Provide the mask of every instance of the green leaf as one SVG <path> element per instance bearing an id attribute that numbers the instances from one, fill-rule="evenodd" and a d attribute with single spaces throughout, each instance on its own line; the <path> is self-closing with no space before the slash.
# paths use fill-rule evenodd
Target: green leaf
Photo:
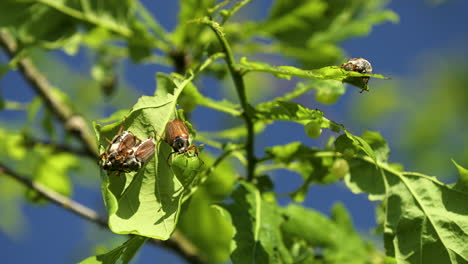
<path id="1" fill-rule="evenodd" d="M 177 178 L 168 163 L 167 158 L 172 151 L 171 147 L 163 141 L 157 144 L 155 157 L 148 160 L 143 168 L 137 172 L 127 173 L 115 173 L 107 174 L 102 172 L 102 188 L 104 200 L 109 214 L 109 226 L 114 233 L 124 234 L 129 233 L 161 239 L 168 239 L 174 230 L 176 225 L 184 193 L 184 187 Z M 173 83 L 166 82 L 164 87 L 157 88 L 168 92 L 160 96 L 142 96 L 132 108 L 124 122 L 108 125 L 99 130 L 99 126 L 95 126 L 101 146 L 100 151 L 104 152 L 107 143 L 104 138 L 113 138 L 121 126 L 141 139 L 145 139 L 152 135 L 156 140 L 161 140 L 156 134 L 163 135 L 167 124 L 174 116 L 177 99 L 183 90 L 196 75 L 190 74 L 185 80 L 173 79 Z M 194 178 L 194 167 L 199 168 L 199 160 L 180 155 L 180 157 L 186 158 L 190 169 L 178 171 L 183 175 L 178 175 L 182 180 Z"/>
<path id="2" fill-rule="evenodd" d="M 125 264 L 129 263 L 141 247 L 147 240 L 147 238 L 136 236 L 134 236 L 128 240 L 118 247 L 104 254 L 99 255 L 90 257 L 78 263 L 80 264 L 113 264 L 118 263 Z"/>
<path id="3" fill-rule="evenodd" d="M 200 173 L 204 169 L 204 164 L 199 157 L 193 154 L 183 154 L 185 155 L 176 154 L 177 156 L 172 159 L 172 170 L 177 178 L 184 188 L 187 195 L 194 191 L 201 182 Z M 188 197 L 186 196 L 183 198 L 185 199 Z M 192 155 L 189 157 L 187 156 Z"/>
<path id="4" fill-rule="evenodd" d="M 257 189 L 249 183 L 242 182 L 233 193 L 232 196 L 234 203 L 225 205 L 231 216 L 235 229 L 234 241 L 235 245 L 231 254 L 231 259 L 233 263 L 292 263 L 292 259 L 286 247 L 284 246 L 281 233 L 279 229 L 282 219 L 276 205 L 263 201 Z"/>
<path id="5" fill-rule="evenodd" d="M 21 185 L 12 178 L 0 173 L 0 180 L 3 184 L 0 184 L 0 210 L 2 213 L 2 219 L 0 222 L 0 232 L 11 238 L 11 239 L 20 238 L 27 233 L 27 229 L 25 225 L 25 216 L 23 216 L 22 207 L 23 196 L 24 190 L 24 186 Z"/>
<path id="6" fill-rule="evenodd" d="M 122 173 L 123 175 L 110 174 L 102 173 L 102 189 L 105 202 L 109 215 L 109 225 L 113 232 L 124 234 L 129 233 L 161 239 L 168 239 L 174 230 L 181 202 L 183 187 L 174 175 L 167 162 L 167 158 L 171 150 L 167 144 L 159 143 L 155 158 L 150 158 L 142 169 L 136 173 Z M 174 100 L 173 96 L 163 97 L 155 97 L 143 96 L 138 101 L 122 124 L 118 123 L 102 127 L 100 135 L 101 150 L 105 151 L 103 146 L 108 144 L 103 137 L 113 138 L 121 125 L 140 139 L 144 139 L 155 135 L 155 131 L 162 135 L 166 125 L 174 110 Z"/>
<path id="7" fill-rule="evenodd" d="M 196 44 L 201 34 L 200 34 L 203 29 L 202 27 L 197 27 L 192 24 L 188 23 L 190 20 L 203 17 L 208 15 L 208 9 L 214 5 L 216 1 L 212 0 L 185 0 L 180 2 L 180 7 L 178 17 L 178 23 L 176 28 L 173 33 L 172 37 L 177 47 L 183 49 L 189 42 L 191 46 Z"/>
<path id="8" fill-rule="evenodd" d="M 350 174 L 345 177 L 345 182 L 347 186 L 352 192 L 357 193 L 365 192 L 369 194 L 369 200 L 382 200 L 384 197 L 386 192 L 385 181 L 384 177 L 381 175 L 381 171 L 372 163 L 366 162 L 359 159 L 348 160 Z"/>
<path id="9" fill-rule="evenodd" d="M 356 136 L 345 130 L 345 134 L 347 138 L 351 140 L 353 145 L 373 159 L 377 161 L 377 158 L 372 148 L 367 141 L 363 138 Z M 385 141 L 382 142 L 383 138 L 377 133 L 378 134 L 373 134 L 380 136 L 380 138 L 378 142 L 377 142 L 379 146 L 382 145 L 386 145 Z M 382 158 L 386 158 L 385 155 L 384 157 L 380 157 Z M 369 135 L 368 137 L 372 139 Z"/>
<path id="10" fill-rule="evenodd" d="M 79 162 L 76 156 L 66 153 L 61 153 L 53 154 L 48 146 L 38 147 L 40 146 L 34 148 L 40 157 L 32 173 L 34 181 L 40 183 L 50 189 L 68 197 L 72 196 L 72 183 L 68 175 L 69 170 L 75 168 L 79 168 Z M 43 201 L 42 197 L 35 191 L 30 188 L 27 192 L 27 197 L 33 201 Z"/>
<path id="11" fill-rule="evenodd" d="M 454 188 L 462 188 L 468 189 L 468 170 L 457 163 L 452 158 L 452 161 L 456 167 L 458 171 L 459 175 L 459 178 L 456 184 L 456 187 Z"/>
<path id="12" fill-rule="evenodd" d="M 21 41 L 27 43 L 37 42 L 41 41 L 46 42 L 52 42 L 64 40 L 72 36 L 75 31 L 75 21 L 66 15 L 53 8 L 35 1 L 26 1 L 6 0 L 0 2 L 0 27 L 11 27 L 15 28 Z"/>
<path id="13" fill-rule="evenodd" d="M 153 47 L 156 44 L 153 37 L 144 26 L 143 24 L 138 21 L 133 21 L 132 26 L 133 31 L 132 37 L 127 38 L 128 47 L 129 55 L 133 62 L 140 62 L 147 58 L 151 56 Z"/>
<path id="14" fill-rule="evenodd" d="M 22 160 L 27 160 L 25 156 L 29 153 L 25 146 L 25 141 L 23 136 L 15 131 L 11 131 L 4 129 L 0 128 L 0 138 L 3 138 L 0 141 L 0 153 L 4 155 L 1 156 L 9 159 L 21 161 Z"/>
<path id="15" fill-rule="evenodd" d="M 390 150 L 387 143 L 384 138 L 379 134 L 381 133 L 365 130 L 362 135 L 362 139 L 367 143 L 372 151 L 368 150 L 368 148 L 366 145 L 366 153 L 371 157 L 375 155 L 375 159 L 380 162 L 387 162 L 389 157 Z M 372 155 L 368 154 L 371 153 Z"/>
<path id="16" fill-rule="evenodd" d="M 316 149 L 308 147 L 299 142 L 294 142 L 284 145 L 266 148 L 265 151 L 269 157 L 273 158 L 274 163 L 285 166 L 284 168 L 301 174 L 304 180 L 303 184 L 295 191 L 291 195 L 294 200 L 301 203 L 304 200 L 309 188 L 312 183 L 328 184 L 337 181 L 343 177 L 336 168 L 333 167 L 335 160 L 332 155 L 326 155 L 328 152 L 322 152 Z"/>
<path id="17" fill-rule="evenodd" d="M 299 104 L 290 102 L 279 101 L 273 102 L 263 103 L 258 105 L 256 108 L 255 115 L 256 118 L 262 120 L 268 120 L 291 121 L 308 121 L 304 123 L 306 123 L 309 121 L 314 120 L 321 123 L 323 116 L 323 112 L 318 110 L 312 110 L 305 107 Z"/>
<path id="18" fill-rule="evenodd" d="M 56 139 L 56 133 L 53 121 L 53 117 L 51 112 L 47 109 L 46 109 L 44 113 L 44 115 L 41 121 L 41 124 L 43 129 L 46 133 L 52 140 Z"/>
<path id="19" fill-rule="evenodd" d="M 315 96 L 316 100 L 320 103 L 325 104 L 332 104 L 336 102 L 340 96 L 344 94 L 346 89 L 345 90 L 345 86 L 342 82 L 338 81 L 330 80 L 326 80 L 328 81 L 320 81 L 316 82 L 314 88 L 317 90 Z"/>
<path id="20" fill-rule="evenodd" d="M 109 32 L 127 40 L 129 53 L 134 60 L 138 61 L 149 56 L 152 46 L 158 46 L 158 42 L 148 31 L 142 23 L 138 21 L 135 13 L 133 0 L 112 0 L 101 2 L 86 0 L 77 1 L 71 0 L 27 0 L 23 1 L 5 0 L 0 3 L 0 27 L 9 27 L 14 30 L 22 43 L 37 44 L 47 48 L 62 48 L 73 55 L 78 49 L 80 43 L 90 45 L 90 37 L 94 39 L 93 47 L 98 48 L 108 44 L 111 39 Z"/>
<path id="21" fill-rule="evenodd" d="M 436 178 L 416 173 L 402 172 L 385 163 L 377 161 L 375 157 L 356 155 L 349 161 L 351 174 L 346 180 L 347 185 L 354 193 L 367 192 L 370 199 L 384 199 L 385 218 L 384 225 L 384 242 L 387 255 L 395 258 L 398 263 L 466 263 L 468 259 L 468 252 L 465 245 L 468 241 L 468 229 L 465 224 L 468 220 L 468 211 L 463 201 L 468 200 L 468 193 L 465 189 L 440 183 Z M 372 137 L 377 140 L 371 144 L 385 150 L 386 146 L 379 137 Z M 346 140 L 355 146 L 363 142 L 355 138 L 353 142 L 348 136 Z M 341 139 L 340 148 L 346 145 Z M 360 146 L 363 151 L 366 147 Z M 363 154 L 368 154 L 366 150 Z"/>
<path id="22" fill-rule="evenodd" d="M 245 125 L 240 125 L 242 126 L 238 126 L 214 132 L 200 132 L 200 134 L 204 138 L 208 138 L 208 139 L 212 138 L 221 139 L 238 140 L 239 139 L 247 136 L 247 131 Z M 263 132 L 269 122 L 256 122 L 254 125 L 254 130 L 255 134 Z"/>
<path id="23" fill-rule="evenodd" d="M 433 177 L 422 175 L 412 175 L 388 170 L 385 174 L 389 187 L 387 199 L 386 222 L 384 228 L 384 239 L 387 255 L 394 256 L 398 263 L 468 263 L 468 251 L 466 245 L 468 241 L 468 210 L 464 203 L 468 198 L 468 192 L 455 189 L 438 181 Z"/>
<path id="24" fill-rule="evenodd" d="M 0 80 L 10 69 L 11 68 L 7 65 L 0 64 Z M 0 91 L 0 110 L 3 110 L 5 107 L 5 101 Z M 0 88 L 1 90 L 1 86 Z"/>
<path id="25" fill-rule="evenodd" d="M 232 240 L 233 230 L 231 222 L 222 214 L 225 210 L 214 205 L 226 199 L 226 198 L 232 191 L 237 178 L 237 172 L 228 160 L 224 160 L 218 164 L 192 196 L 189 201 L 184 204 L 178 225 L 178 227 L 185 237 L 191 241 L 201 255 L 206 257 L 209 263 L 218 263 L 227 261 L 230 254 L 230 245 Z M 216 159 L 204 151 L 202 159 L 206 164 L 206 168 L 212 168 Z"/>
<path id="26" fill-rule="evenodd" d="M 274 74 L 276 77 L 289 80 L 293 77 L 299 77 L 317 80 L 334 80 L 346 82 L 364 90 L 368 90 L 367 83 L 363 81 L 361 77 L 372 77 L 382 79 L 389 79 L 379 74 L 364 74 L 352 71 L 347 71 L 337 66 L 330 66 L 312 70 L 304 70 L 291 66 L 271 66 L 265 63 L 253 62 L 249 62 L 244 56 L 240 61 L 239 67 L 246 72 L 265 72 Z M 354 77 L 359 77 L 358 80 Z"/>
<path id="27" fill-rule="evenodd" d="M 296 205 L 290 205 L 282 210 L 285 220 L 281 226 L 283 235 L 289 246 L 300 241 L 304 241 L 307 247 L 311 249 L 319 247 L 323 249 L 323 258 L 325 263 L 334 263 L 338 264 L 343 263 L 366 263 L 371 257 L 376 257 L 376 251 L 370 244 L 366 243 L 354 229 L 349 215 L 343 205 L 339 204 L 335 204 L 332 210 L 332 215 L 330 219 L 318 212 Z"/>
<path id="28" fill-rule="evenodd" d="M 207 258 L 209 263 L 223 263 L 227 261 L 230 253 L 230 245 L 232 240 L 233 228 L 231 224 L 225 217 L 221 215 L 218 209 L 213 206 L 216 201 L 206 188 L 200 187 L 187 204 L 187 208 L 181 213 L 180 219 L 178 227 L 185 237 L 191 241 L 198 249 L 198 253 Z"/>
<path id="29" fill-rule="evenodd" d="M 190 112 L 198 105 L 208 107 L 220 111 L 239 116 L 239 111 L 235 110 L 240 106 L 226 100 L 216 101 L 208 97 L 203 96 L 198 90 L 198 88 L 190 81 L 186 86 L 184 90 L 178 99 L 178 103 L 186 112 Z M 167 74 L 163 73 L 157 73 L 156 77 L 157 83 L 157 87 L 162 87 L 155 90 L 155 95 L 164 95 L 170 93 L 172 93 L 176 86 L 175 84 L 175 80 L 181 80 L 184 78 L 178 74 L 173 73 L 172 75 Z"/>

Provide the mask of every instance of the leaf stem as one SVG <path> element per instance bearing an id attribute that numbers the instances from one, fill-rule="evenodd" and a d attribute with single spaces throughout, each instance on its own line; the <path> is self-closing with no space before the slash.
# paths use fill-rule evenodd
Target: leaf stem
<path id="1" fill-rule="evenodd" d="M 236 3 L 234 7 L 230 10 L 227 10 L 227 12 L 223 17 L 223 19 L 221 23 L 220 24 L 222 25 L 226 23 L 233 15 L 239 11 L 242 7 L 252 1 L 250 0 L 243 0 L 243 1 Z"/>
<path id="2" fill-rule="evenodd" d="M 118 34 L 128 38 L 132 36 L 132 31 L 127 27 L 120 25 L 109 23 L 103 22 L 106 20 L 102 20 L 95 16 L 90 16 L 75 9 L 67 6 L 58 1 L 48 0 L 39 0 L 39 2 L 50 7 L 55 9 L 60 12 L 76 19 L 96 25 L 100 26 Z"/>
<path id="3" fill-rule="evenodd" d="M 236 68 L 236 65 L 232 50 L 226 38 L 225 37 L 219 24 L 211 20 L 204 18 L 201 22 L 210 26 L 210 27 L 217 37 L 220 43 L 225 54 L 225 60 L 234 83 L 243 111 L 242 116 L 245 122 L 247 130 L 247 137 L 245 147 L 246 147 L 247 157 L 248 162 L 247 165 L 247 180 L 252 181 L 254 177 L 256 162 L 256 158 L 254 154 L 254 124 L 252 114 L 252 107 L 248 102 L 246 94 L 245 84 L 243 78 L 243 76 L 240 70 Z"/>
<path id="4" fill-rule="evenodd" d="M 199 101 L 199 105 L 203 106 L 222 112 L 229 114 L 236 117 L 241 116 L 241 112 L 235 109 L 228 107 L 223 106 L 222 104 L 218 103 L 215 101 L 205 97 L 201 97 Z"/>

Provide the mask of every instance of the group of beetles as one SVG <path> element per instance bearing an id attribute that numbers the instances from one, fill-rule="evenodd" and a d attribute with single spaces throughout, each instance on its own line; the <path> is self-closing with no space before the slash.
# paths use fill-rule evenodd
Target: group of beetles
<path id="1" fill-rule="evenodd" d="M 127 172 L 138 171 L 144 164 L 148 160 L 154 155 L 156 147 L 152 135 L 145 140 L 141 140 L 129 131 L 123 131 L 123 125 L 117 134 L 112 140 L 106 139 L 109 143 L 109 144 L 104 153 L 99 156 L 99 163 L 102 168 L 109 172 L 117 171 L 118 172 Z M 199 155 L 196 146 L 190 144 L 188 131 L 183 121 L 176 119 L 167 124 L 165 132 L 166 136 L 162 140 L 168 143 L 174 150 L 170 155 L 176 153 L 183 154 L 190 150 L 193 150 L 195 155 Z"/>
<path id="2" fill-rule="evenodd" d="M 99 156 L 99 161 L 100 165 L 104 170 L 109 171 L 125 172 L 138 171 L 146 161 L 150 159 L 155 154 L 155 144 L 152 136 L 143 141 L 138 138 L 129 131 L 124 131 L 122 126 L 117 135 L 111 140 L 106 139 L 109 143 L 106 151 Z M 166 137 L 161 139 L 170 145 L 174 151 L 170 154 L 168 158 L 175 153 L 183 154 L 192 149 L 198 157 L 198 151 L 196 146 L 190 144 L 188 131 L 183 121 L 176 119 L 167 124 L 166 129 Z M 372 66 L 365 58 L 354 58 L 345 63 L 340 66 L 343 70 L 371 74 L 372 72 Z M 363 77 L 364 82 L 367 84 L 369 77 Z"/>

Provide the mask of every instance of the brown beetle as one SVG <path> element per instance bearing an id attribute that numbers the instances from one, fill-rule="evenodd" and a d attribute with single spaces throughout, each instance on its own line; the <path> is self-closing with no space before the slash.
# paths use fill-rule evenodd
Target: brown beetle
<path id="1" fill-rule="evenodd" d="M 372 74 L 373 70 L 370 62 L 367 60 L 363 58 L 354 58 L 349 60 L 347 61 L 349 62 L 343 63 L 343 64 L 339 67 L 347 71 L 353 71 L 365 74 Z M 368 81 L 369 81 L 369 77 L 362 77 L 363 82 L 367 85 Z M 363 91 L 362 89 L 361 92 Z"/>
<path id="2" fill-rule="evenodd" d="M 104 139 L 109 142 L 109 146 L 105 149 L 107 150 L 99 156 L 100 161 L 100 165 L 104 170 L 111 171 L 126 172 L 135 171 L 141 168 L 144 162 L 146 162 L 150 157 L 154 155 L 155 149 L 155 145 L 152 136 L 142 142 L 138 137 L 134 136 L 132 132 L 128 131 L 122 131 L 124 126 L 122 126 L 116 136 L 112 140 Z"/>
<path id="3" fill-rule="evenodd" d="M 106 170 L 118 170 L 117 167 L 119 167 L 118 163 L 122 163 L 128 156 L 133 154 L 133 147 L 138 144 L 139 144 L 140 140 L 129 131 L 122 131 L 123 127 L 122 125 L 116 136 L 111 140 L 105 138 L 105 140 L 109 142 L 109 144 L 104 153 L 99 156 L 100 165 Z"/>
<path id="4" fill-rule="evenodd" d="M 372 74 L 373 70 L 371 65 L 370 62 L 363 58 L 355 58 L 351 59 L 347 62 L 343 64 L 339 67 L 347 71 L 353 71 L 357 72 L 362 73 Z"/>
<path id="5" fill-rule="evenodd" d="M 175 119 L 167 124 L 166 128 L 166 132 L 165 141 L 173 148 L 174 152 L 171 153 L 171 155 L 175 153 L 183 154 L 190 150 L 194 150 L 195 155 L 198 156 L 198 150 L 196 146 L 190 144 L 189 138 L 189 134 L 188 130 L 183 121 Z M 168 158 L 169 159 L 170 155 Z"/>
<path id="6" fill-rule="evenodd" d="M 132 148 L 132 154 L 127 156 L 124 161 L 122 165 L 122 171 L 136 171 L 140 169 L 144 163 L 148 160 L 154 155 L 155 151 L 155 144 L 151 135 L 149 138 L 141 142 Z"/>

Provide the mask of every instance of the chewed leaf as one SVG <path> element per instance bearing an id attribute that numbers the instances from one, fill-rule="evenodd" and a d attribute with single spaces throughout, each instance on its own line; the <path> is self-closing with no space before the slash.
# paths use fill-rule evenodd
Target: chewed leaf
<path id="1" fill-rule="evenodd" d="M 167 162 L 167 158 L 172 151 L 169 145 L 164 142 L 158 142 L 155 157 L 150 157 L 139 171 L 130 173 L 118 172 L 102 173 L 102 192 L 109 215 L 109 226 L 113 232 L 121 234 L 133 234 L 167 240 L 175 228 L 185 189 L 172 170 Z M 178 97 L 186 85 L 190 83 L 192 76 L 188 79 L 177 83 L 165 82 L 168 87 L 162 87 L 166 91 L 170 90 L 173 92 L 158 96 L 142 96 L 130 111 L 123 121 L 102 127 L 96 126 L 101 147 L 101 153 L 105 150 L 104 146 L 108 144 L 104 138 L 111 139 L 118 133 L 120 127 L 132 132 L 136 137 L 142 140 L 153 137 L 156 141 L 160 141 L 168 122 L 174 118 L 175 107 Z M 182 170 L 178 176 L 182 179 L 193 178 L 193 170 Z"/>
<path id="2" fill-rule="evenodd" d="M 388 173 L 386 177 L 390 188 L 388 193 L 386 221 L 384 228 L 384 238 L 387 254 L 395 257 L 398 263 L 468 263 L 468 250 L 466 246 L 468 242 L 468 211 L 465 202 L 468 198 L 468 192 L 457 190 L 439 182 L 435 178 L 423 175 L 393 174 Z"/>
<path id="3" fill-rule="evenodd" d="M 360 145 L 365 140 L 357 137 L 350 139 L 348 134 L 335 144 L 340 150 L 348 150 L 354 144 L 362 150 L 349 159 L 350 174 L 346 176 L 345 183 L 355 193 L 367 192 L 370 200 L 384 200 L 384 243 L 387 255 L 395 258 L 398 263 L 466 263 L 468 259 L 468 251 L 466 247 L 468 240 L 468 211 L 464 205 L 468 197 L 468 191 L 458 182 L 455 186 L 445 184 L 432 177 L 418 173 L 402 172 L 385 163 L 386 147 L 377 136 L 364 136 L 374 148 L 371 153 L 366 152 L 367 147 Z M 372 152 L 377 155 L 372 157 Z"/>
<path id="4" fill-rule="evenodd" d="M 186 195 L 191 193 L 187 193 L 192 191 L 200 184 L 200 180 L 199 173 L 204 169 L 204 164 L 202 160 L 196 155 L 188 156 L 192 154 L 175 154 L 178 156 L 173 157 L 172 162 L 172 169 L 175 175 L 182 185 L 187 192 Z"/>
<path id="5" fill-rule="evenodd" d="M 181 202 L 183 187 L 174 175 L 167 163 L 166 158 L 171 151 L 167 144 L 159 143 L 156 151 L 156 155 L 150 158 L 143 167 L 137 173 L 102 173 L 102 189 L 105 202 L 109 215 L 109 225 L 112 231 L 121 234 L 134 234 L 161 239 L 168 239 L 174 230 Z M 123 123 L 119 123 L 106 126 L 101 129 L 101 145 L 107 145 L 103 137 L 111 138 L 117 133 L 121 125 L 142 140 L 152 136 L 157 140 L 155 133 L 162 133 L 173 109 L 172 98 L 153 97 L 143 96 L 135 105 Z"/>
<path id="6" fill-rule="evenodd" d="M 320 120 L 323 116 L 323 112 L 319 110 L 315 110 L 309 109 L 299 104 L 291 102 L 277 101 L 278 102 L 265 103 L 261 104 L 256 107 L 256 111 L 255 115 L 257 119 L 264 120 L 274 120 L 289 121 Z"/>
<path id="7" fill-rule="evenodd" d="M 367 83 L 362 81 L 362 77 L 370 77 L 382 79 L 387 79 L 389 78 L 378 74 L 363 74 L 352 71 L 347 71 L 337 66 L 330 66 L 312 70 L 305 70 L 290 66 L 271 66 L 265 63 L 253 62 L 249 62 L 245 57 L 240 60 L 239 68 L 247 72 L 266 72 L 271 73 L 280 78 L 289 79 L 292 77 L 299 77 L 318 80 L 336 80 L 346 82 L 358 87 L 364 90 L 368 90 Z"/>

